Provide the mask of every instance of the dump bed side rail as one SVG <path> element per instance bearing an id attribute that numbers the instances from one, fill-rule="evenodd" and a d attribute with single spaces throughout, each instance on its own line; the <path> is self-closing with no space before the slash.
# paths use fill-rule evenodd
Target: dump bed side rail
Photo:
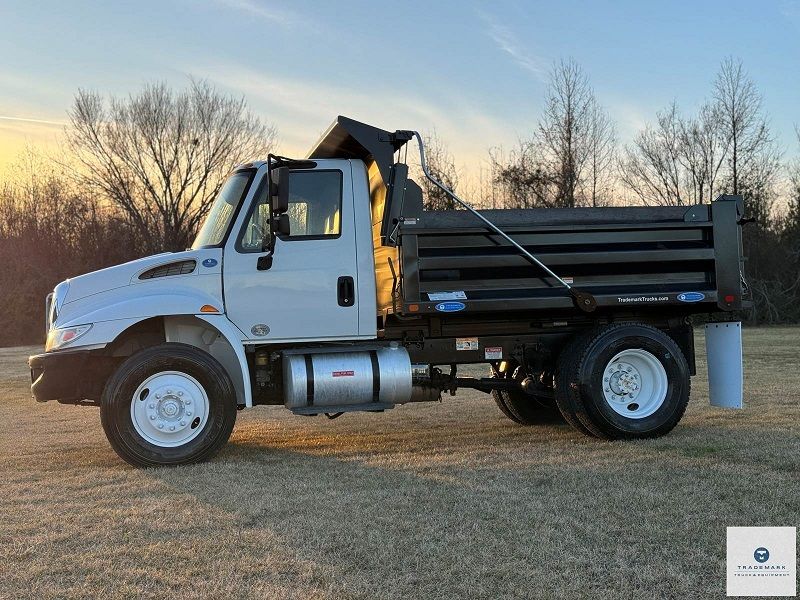
<path id="1" fill-rule="evenodd" d="M 599 307 L 645 307 L 656 310 L 667 305 L 678 306 L 695 313 L 742 309 L 741 259 L 741 229 L 742 203 L 739 197 L 723 196 L 708 206 L 638 210 L 610 209 L 613 219 L 605 209 L 591 209 L 596 221 L 592 222 L 584 209 L 557 209 L 542 216 L 543 225 L 529 223 L 539 220 L 539 210 L 524 211 L 526 224 L 517 216 L 517 225 L 503 228 L 519 244 L 536 252 L 536 256 L 572 284 L 595 295 Z M 408 314 L 452 312 L 482 312 L 569 309 L 573 303 L 556 280 L 527 260 L 502 237 L 488 230 L 464 211 L 451 211 L 447 214 L 427 213 L 413 224 L 402 224 L 399 261 L 401 270 L 401 303 L 396 303 L 393 311 Z"/>

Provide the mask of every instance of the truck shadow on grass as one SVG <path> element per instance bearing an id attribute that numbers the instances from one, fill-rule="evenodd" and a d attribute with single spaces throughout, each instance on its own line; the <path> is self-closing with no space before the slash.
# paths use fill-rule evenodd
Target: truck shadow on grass
<path id="1" fill-rule="evenodd" d="M 797 441 L 780 433 L 770 438 L 771 451 L 747 453 L 766 439 L 760 430 L 727 431 L 698 426 L 681 427 L 669 437 L 649 442 L 607 442 L 588 440 L 564 427 L 524 428 L 481 420 L 450 431 L 444 422 L 371 428 L 357 421 L 334 429 L 251 422 L 243 425 L 227 448 L 211 463 L 178 469 L 153 469 L 145 472 L 179 494 L 189 494 L 203 504 L 226 513 L 240 531 L 268 529 L 285 554 L 313 559 L 312 580 L 324 588 L 340 584 L 352 597 L 435 597 L 446 596 L 496 597 L 563 595 L 609 597 L 661 589 L 666 597 L 696 594 L 701 589 L 722 589 L 725 526 L 735 524 L 790 523 L 800 509 L 792 481 L 796 472 L 787 472 L 776 458 L 796 449 Z M 532 580 L 545 582 L 539 593 L 526 594 Z M 697 569 L 697 552 L 703 553 L 703 569 Z M 764 511 L 765 493 L 769 493 L 769 511 Z"/>

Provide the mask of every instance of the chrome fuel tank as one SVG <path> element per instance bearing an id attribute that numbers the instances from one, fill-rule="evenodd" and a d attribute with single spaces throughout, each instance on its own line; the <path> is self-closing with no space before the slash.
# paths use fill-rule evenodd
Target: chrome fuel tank
<path id="1" fill-rule="evenodd" d="M 358 405 L 371 403 L 396 404 L 410 402 L 412 393 L 412 378 L 410 357 L 404 347 L 383 347 L 373 350 L 294 354 L 285 355 L 283 361 L 284 400 L 287 408 L 292 409 L 319 406 L 329 407 Z"/>

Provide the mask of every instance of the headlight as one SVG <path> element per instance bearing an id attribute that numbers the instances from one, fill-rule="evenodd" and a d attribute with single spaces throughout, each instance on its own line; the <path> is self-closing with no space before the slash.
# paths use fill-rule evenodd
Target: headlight
<path id="1" fill-rule="evenodd" d="M 53 329 L 48 333 L 45 348 L 45 352 L 49 352 L 60 348 L 74 341 L 82 336 L 90 330 L 92 326 L 91 323 L 74 327 L 66 328 Z"/>

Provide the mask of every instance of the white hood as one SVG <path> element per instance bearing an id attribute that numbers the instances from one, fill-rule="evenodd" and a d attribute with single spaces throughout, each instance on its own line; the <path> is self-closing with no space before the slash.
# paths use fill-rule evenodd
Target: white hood
<path id="1" fill-rule="evenodd" d="M 163 253 L 138 259 L 68 279 L 68 291 L 63 303 L 69 303 L 96 294 L 127 286 L 138 280 L 138 276 L 151 268 L 176 262 L 193 259 L 199 261 L 199 251 L 189 249 L 189 251 L 170 253 Z"/>

